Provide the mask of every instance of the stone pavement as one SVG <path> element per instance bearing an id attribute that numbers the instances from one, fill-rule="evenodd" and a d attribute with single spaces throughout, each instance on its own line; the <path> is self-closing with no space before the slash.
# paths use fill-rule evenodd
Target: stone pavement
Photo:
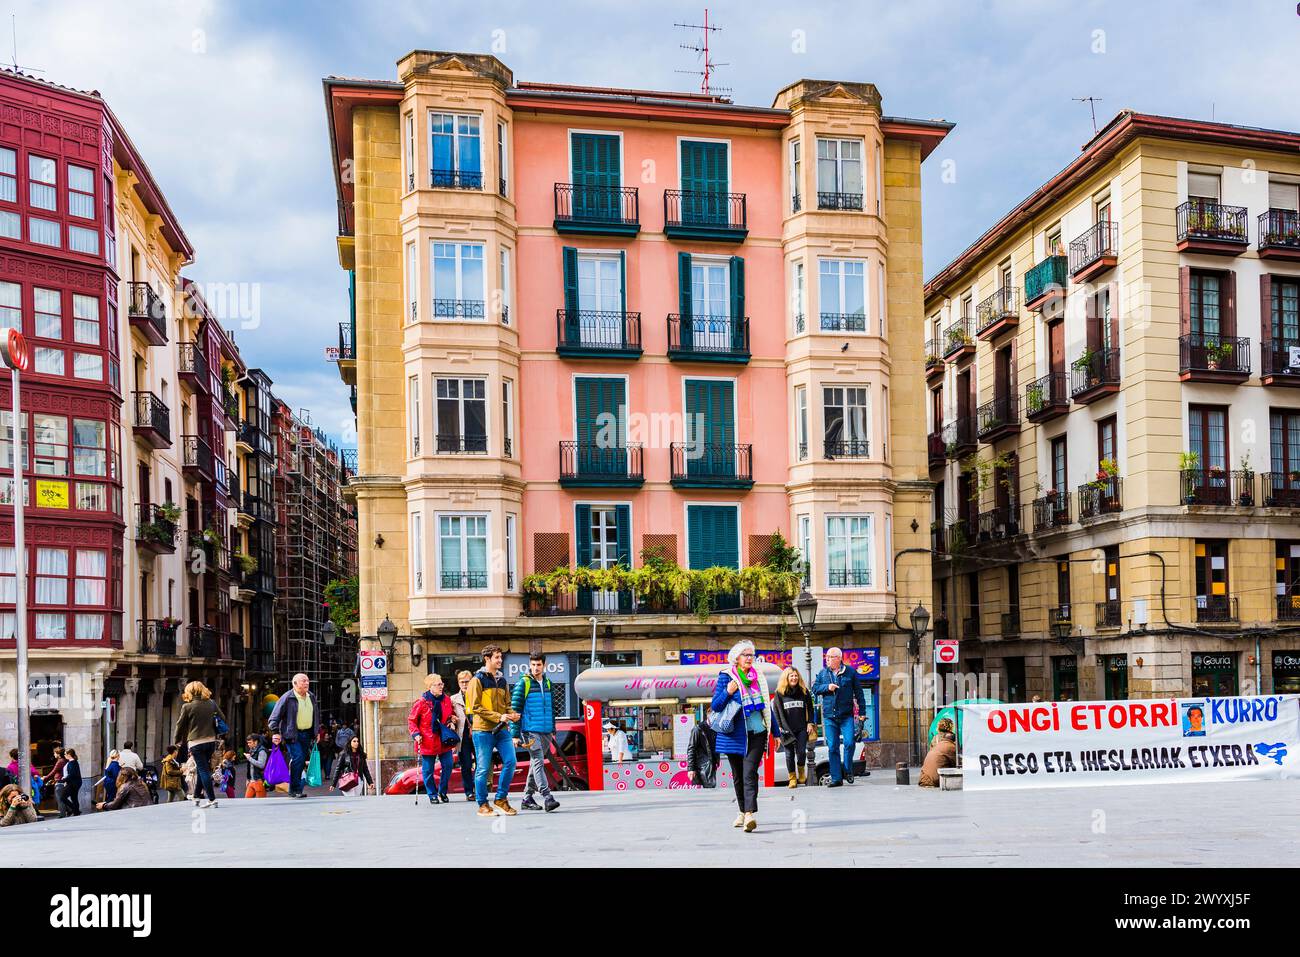
<path id="1" fill-rule="evenodd" d="M 0 830 L 0 856 L 10 867 L 76 866 L 279 866 L 289 859 L 308 866 L 425 866 L 480 853 L 496 844 L 507 862 L 543 866 L 769 866 L 775 863 L 820 866 L 1057 866 L 1082 867 L 1282 865 L 1279 843 L 1292 832 L 1300 782 L 1281 781 L 1183 785 L 1124 786 L 975 793 L 899 787 L 879 772 L 844 788 L 771 789 L 760 793 L 759 831 L 748 835 L 729 827 L 735 812 L 729 791 L 559 794 L 564 807 L 551 815 L 524 811 L 514 818 L 477 819 L 472 804 L 455 795 L 449 805 L 414 804 L 412 797 L 341 797 L 322 794 L 302 800 L 236 800 L 203 813 L 186 804 L 127 810 Z"/>

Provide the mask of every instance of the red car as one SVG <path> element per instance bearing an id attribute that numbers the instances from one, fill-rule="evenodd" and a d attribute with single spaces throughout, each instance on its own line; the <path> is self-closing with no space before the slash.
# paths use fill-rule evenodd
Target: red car
<path id="1" fill-rule="evenodd" d="M 558 721 L 556 725 L 555 746 L 561 756 L 557 759 L 554 751 L 546 756 L 545 762 L 548 778 L 555 790 L 588 790 L 587 745 L 584 723 L 580 721 Z M 383 793 L 393 795 L 408 795 L 424 789 L 420 767 L 413 767 L 394 775 Z M 523 748 L 516 748 L 516 766 L 509 791 L 523 792 L 530 766 L 529 752 Z M 460 772 L 458 766 L 452 773 L 451 789 L 460 787 Z M 493 767 L 499 767 L 499 759 L 495 759 Z"/>

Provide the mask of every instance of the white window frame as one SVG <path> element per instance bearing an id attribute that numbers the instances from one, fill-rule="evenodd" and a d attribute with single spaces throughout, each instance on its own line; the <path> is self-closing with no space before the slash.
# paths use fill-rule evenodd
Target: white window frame
<path id="1" fill-rule="evenodd" d="M 418 511 L 410 513 L 411 527 L 411 558 L 412 593 L 421 595 L 425 593 L 422 529 L 422 514 Z"/>
<path id="2" fill-rule="evenodd" d="M 406 166 L 403 193 L 408 193 L 414 190 L 416 165 L 415 160 L 415 141 L 414 110 L 405 113 L 404 133 L 406 141 L 404 153 L 404 158 Z"/>
<path id="3" fill-rule="evenodd" d="M 827 441 L 826 426 L 828 419 L 827 410 L 832 407 L 844 409 L 843 421 L 844 427 L 840 440 L 848 442 L 855 441 L 866 442 L 869 450 L 872 442 L 871 401 L 871 389 L 867 383 L 823 383 L 821 387 L 823 394 L 822 406 L 823 410 L 823 444 Z M 862 391 L 865 402 L 861 419 L 867 434 L 863 436 L 849 434 L 849 426 L 852 419 L 847 411 L 852 408 L 847 401 L 848 397 L 847 393 L 849 389 Z M 829 405 L 826 400 L 826 392 L 829 388 L 844 391 L 844 405 Z"/>
<path id="4" fill-rule="evenodd" d="M 500 194 L 504 197 L 508 197 L 510 184 L 508 175 L 509 159 L 507 133 L 507 124 L 499 119 L 496 124 L 497 132 L 497 156 Z"/>
<path id="5" fill-rule="evenodd" d="M 714 255 L 691 255 L 692 319 L 708 318 L 731 319 L 731 293 L 730 284 L 731 276 L 730 257 Z M 723 310 L 721 314 L 700 312 L 700 303 L 694 295 L 694 272 L 697 267 L 706 269 L 721 267 L 723 282 Z M 707 274 L 704 282 L 707 289 Z"/>
<path id="6" fill-rule="evenodd" d="M 421 455 L 421 431 L 419 374 L 409 376 L 408 383 L 408 425 L 410 436 L 410 453 L 413 458 Z"/>
<path id="7" fill-rule="evenodd" d="M 504 520 L 506 575 L 506 592 L 512 594 L 518 593 L 520 589 L 520 582 L 518 573 L 517 556 L 518 537 L 517 533 L 518 519 L 514 513 L 506 512 Z"/>
<path id="8" fill-rule="evenodd" d="M 886 513 L 884 517 L 885 551 L 884 573 L 886 590 L 892 588 L 892 566 L 893 556 L 892 533 L 892 514 Z"/>
<path id="9" fill-rule="evenodd" d="M 407 297 L 410 307 L 407 322 L 414 323 L 418 321 L 418 304 L 419 300 L 418 277 L 418 247 L 417 242 L 413 241 L 407 244 Z"/>
<path id="10" fill-rule="evenodd" d="M 814 580 L 813 573 L 813 556 L 812 523 L 810 514 L 799 514 L 796 521 L 798 544 L 805 567 L 804 572 L 804 582 L 809 588 Z"/>
<path id="11" fill-rule="evenodd" d="M 803 199 L 800 188 L 801 187 L 800 178 L 803 159 L 800 138 L 796 136 L 790 140 L 789 162 L 790 188 L 790 194 L 789 198 L 791 211 L 794 212 L 795 197 L 799 198 L 801 210 L 803 205 Z"/>
<path id="12" fill-rule="evenodd" d="M 809 434 L 807 390 L 806 385 L 796 385 L 795 390 L 795 436 L 796 440 L 795 457 L 797 461 L 805 461 L 811 453 L 809 446 Z M 800 448 L 807 450 L 804 454 L 800 454 Z"/>
<path id="13" fill-rule="evenodd" d="M 806 308 L 806 275 L 805 264 L 802 259 L 792 261 L 792 293 L 791 300 L 792 316 L 792 328 L 797 332 L 797 328 L 800 317 L 803 318 L 805 331 L 807 327 L 808 319 Z"/>
<path id="14" fill-rule="evenodd" d="M 873 147 L 875 183 L 876 195 L 875 199 L 876 213 L 877 217 L 883 217 L 883 158 L 880 146 L 877 142 Z"/>
<path id="15" fill-rule="evenodd" d="M 442 134 L 435 134 L 432 122 L 433 116 L 453 116 L 452 143 L 452 170 L 443 172 L 468 173 L 478 173 L 480 177 L 480 189 L 483 172 L 483 117 L 481 113 L 473 113 L 457 112 L 430 108 L 427 112 L 427 130 L 428 134 L 430 187 L 435 170 L 432 164 L 434 155 L 433 136 Z M 479 157 L 479 169 L 474 170 L 461 169 L 461 135 L 458 121 L 462 119 L 474 119 L 478 125 Z M 470 138 L 467 133 L 465 138 Z"/>
<path id="16" fill-rule="evenodd" d="M 822 192 L 852 195 L 851 191 L 844 189 L 844 171 L 845 158 L 843 148 L 844 144 L 855 144 L 859 147 L 857 161 L 859 168 L 863 194 L 867 180 L 865 165 L 865 143 L 861 138 L 845 137 L 829 137 L 817 136 L 817 192 Z M 834 160 L 836 181 L 833 189 L 827 189 L 821 179 L 822 160 L 820 147 L 822 143 L 836 143 Z"/>
<path id="17" fill-rule="evenodd" d="M 487 280 L 486 271 L 486 249 L 483 243 L 469 243 L 431 238 L 430 244 L 431 318 L 435 321 L 468 322 L 479 322 L 486 321 L 487 312 L 486 289 Z M 455 249 L 455 296 L 439 296 L 437 281 L 437 265 L 438 257 L 436 251 L 438 245 L 449 246 Z M 465 294 L 464 265 L 466 259 L 465 252 L 467 248 L 478 249 L 481 254 L 479 258 L 482 285 L 478 299 L 468 298 Z M 448 316 L 438 317 L 432 303 L 439 299 L 462 302 L 481 302 L 484 306 L 484 317 Z"/>
<path id="18" fill-rule="evenodd" d="M 622 311 L 622 303 L 626 302 L 625 269 L 625 260 L 621 251 L 604 249 L 578 249 L 576 255 L 576 272 L 575 279 L 578 283 L 578 299 L 580 311 L 587 311 L 587 307 L 583 305 L 581 294 L 581 277 L 583 263 L 594 263 L 596 286 L 600 286 L 600 263 L 613 263 L 618 266 L 619 288 L 618 307 L 611 310 L 590 310 L 592 311 L 617 313 Z"/>
<path id="19" fill-rule="evenodd" d="M 888 461 L 889 417 L 889 386 L 881 385 L 881 418 L 879 430 L 880 434 L 880 455 L 882 460 Z"/>
<path id="20" fill-rule="evenodd" d="M 514 425 L 513 420 L 514 398 L 514 385 L 513 380 L 503 377 L 502 384 L 503 444 L 503 457 L 516 459 L 518 452 L 514 444 Z M 510 449 L 507 453 L 505 447 L 508 442 Z"/>
<path id="21" fill-rule="evenodd" d="M 879 335 L 882 339 L 887 338 L 887 313 L 886 290 L 886 278 L 885 267 L 883 263 L 878 263 L 878 274 L 877 295 L 879 314 Z"/>
<path id="22" fill-rule="evenodd" d="M 501 307 L 500 320 L 503 325 L 509 325 L 509 310 L 511 306 L 511 291 L 510 248 L 502 246 L 499 251 L 499 279 Z"/>
<path id="23" fill-rule="evenodd" d="M 845 269 L 846 264 L 861 268 L 863 330 L 854 332 L 858 334 L 869 333 L 869 317 L 868 313 L 869 295 L 869 263 L 866 259 L 818 257 L 818 292 L 819 304 L 818 315 L 820 328 L 820 317 L 822 313 L 838 315 L 854 315 L 844 311 L 846 296 L 846 282 L 848 275 Z M 823 266 L 836 265 L 838 306 L 834 311 L 826 308 L 826 303 L 822 302 L 822 286 Z M 854 334 L 844 330 L 840 330 L 848 334 Z"/>
<path id="24" fill-rule="evenodd" d="M 435 548 L 436 568 L 438 577 L 436 591 L 442 593 L 480 594 L 491 590 L 491 512 L 449 511 L 435 513 L 436 544 Z M 485 544 L 484 566 L 485 584 L 484 588 L 444 588 L 442 584 L 442 576 L 444 572 L 442 565 L 442 522 L 444 518 L 475 519 L 482 519 L 484 523 L 483 537 Z M 464 525 L 462 524 L 459 538 L 460 544 L 461 569 L 460 574 L 472 573 L 468 566 L 468 536 L 464 534 Z"/>
<path id="25" fill-rule="evenodd" d="M 482 400 L 474 398 L 473 401 L 483 401 L 484 407 L 484 425 L 486 446 L 490 448 L 491 439 L 490 418 L 490 391 L 488 387 L 489 377 L 481 375 L 458 375 L 433 372 L 432 377 L 432 408 L 434 437 L 433 454 L 440 454 L 437 445 L 438 429 L 438 405 L 441 400 L 438 394 L 438 384 L 440 380 L 458 382 L 456 402 L 458 413 L 457 435 L 462 445 L 467 437 L 465 429 L 465 398 L 463 384 L 468 381 L 483 383 L 484 391 Z M 441 454 L 464 454 L 459 452 L 446 452 Z"/>
<path id="26" fill-rule="evenodd" d="M 867 589 L 874 588 L 876 560 L 876 547 L 874 539 L 875 524 L 873 513 L 848 513 L 839 512 L 827 514 L 824 519 L 826 567 L 825 585 L 827 589 L 842 590 Z M 830 581 L 832 571 L 838 570 L 832 567 L 831 546 L 833 537 L 831 527 L 833 520 L 866 520 L 866 562 L 867 584 L 832 585 Z M 848 562 L 843 570 L 847 572 L 853 569 L 851 562 L 853 535 L 848 533 L 846 529 L 844 554 Z"/>

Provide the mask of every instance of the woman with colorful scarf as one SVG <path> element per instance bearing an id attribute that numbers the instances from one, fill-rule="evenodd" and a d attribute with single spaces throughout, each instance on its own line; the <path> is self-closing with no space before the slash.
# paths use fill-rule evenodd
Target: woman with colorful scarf
<path id="1" fill-rule="evenodd" d="M 769 702 L 766 682 L 756 666 L 754 645 L 748 641 L 740 641 L 728 653 L 728 669 L 719 674 L 711 703 L 711 712 L 722 713 L 733 702 L 739 706 L 730 732 L 716 731 L 716 752 L 726 757 L 730 765 L 739 813 L 732 826 L 752 832 L 756 829 L 758 771 L 767 746 L 769 730 L 768 715 Z"/>

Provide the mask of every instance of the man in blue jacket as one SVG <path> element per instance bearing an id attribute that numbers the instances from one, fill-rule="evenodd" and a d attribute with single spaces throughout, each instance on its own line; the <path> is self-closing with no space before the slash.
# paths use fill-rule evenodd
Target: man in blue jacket
<path id="1" fill-rule="evenodd" d="M 817 676 L 812 689 L 813 694 L 822 698 L 823 727 L 829 753 L 831 787 L 853 782 L 853 758 L 855 741 L 854 704 L 863 715 L 866 711 L 865 695 L 853 669 L 843 664 L 842 650 L 833 646 L 825 654 L 826 665 Z"/>
<path id="2" fill-rule="evenodd" d="M 543 806 L 536 803 L 533 794 L 539 792 L 543 798 L 545 811 L 549 812 L 559 808 L 559 802 L 552 796 L 545 769 L 545 758 L 549 754 L 556 730 L 554 715 L 554 685 L 545 675 L 546 657 L 541 652 L 530 654 L 529 673 L 516 682 L 512 690 L 511 709 L 520 715 L 520 719 L 512 728 L 512 737 L 520 739 L 529 751 L 530 763 L 521 810 L 542 810 Z"/>
<path id="3" fill-rule="evenodd" d="M 294 798 L 305 798 L 304 775 L 319 731 L 321 718 L 316 698 L 310 690 L 310 682 L 307 674 L 299 673 L 293 677 L 291 689 L 278 699 L 268 720 L 268 728 L 271 733 L 279 733 L 289 749 L 290 765 L 290 796 Z"/>

